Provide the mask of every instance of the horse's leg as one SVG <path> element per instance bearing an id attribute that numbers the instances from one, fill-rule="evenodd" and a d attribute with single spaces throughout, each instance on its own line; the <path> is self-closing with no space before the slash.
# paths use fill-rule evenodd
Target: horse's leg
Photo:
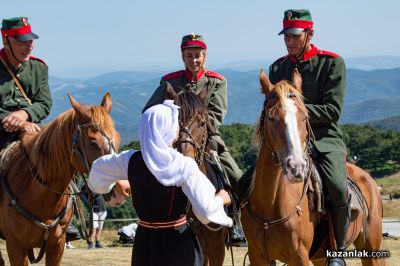
<path id="1" fill-rule="evenodd" d="M 6 245 L 9 261 L 11 266 L 28 266 L 28 260 L 27 251 L 24 249 L 19 241 L 13 237 L 7 237 Z"/>
<path id="2" fill-rule="evenodd" d="M 354 242 L 354 246 L 359 250 L 378 251 L 380 248 L 382 237 L 382 223 L 378 223 L 376 219 L 372 219 L 372 222 L 368 218 L 367 231 L 367 235 L 365 240 L 364 235 L 362 231 L 360 232 L 358 236 Z M 384 265 L 384 258 L 362 258 L 361 261 L 363 266 L 367 266 Z"/>
<path id="3" fill-rule="evenodd" d="M 222 266 L 224 261 L 225 253 L 225 231 L 224 233 L 225 228 L 217 232 L 214 232 L 220 234 L 220 238 L 217 245 L 215 246 L 215 250 L 213 250 L 213 254 L 211 258 L 210 259 L 210 266 Z"/>
<path id="4" fill-rule="evenodd" d="M 49 244 L 46 249 L 46 261 L 45 265 L 48 266 L 57 266 L 61 265 L 61 260 L 64 252 L 65 244 L 65 238 L 61 238 L 57 243 L 53 244 Z"/>
<path id="5" fill-rule="evenodd" d="M 290 257 L 287 264 L 290 266 L 309 266 L 310 264 L 310 260 L 308 255 L 309 251 L 304 246 L 300 246 L 298 251 L 294 255 Z"/>
<path id="6" fill-rule="evenodd" d="M 326 259 L 319 259 L 317 260 L 312 260 L 313 266 L 326 266 Z"/>
<path id="7" fill-rule="evenodd" d="M 254 245 L 251 244 L 249 240 L 248 245 L 248 256 L 250 263 L 251 266 L 269 266 L 269 265 L 266 258 L 265 253 L 264 251 L 259 249 Z"/>

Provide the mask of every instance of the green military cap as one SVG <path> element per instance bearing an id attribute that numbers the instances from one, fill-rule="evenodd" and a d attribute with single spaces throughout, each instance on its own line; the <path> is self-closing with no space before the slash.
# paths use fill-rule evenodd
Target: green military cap
<path id="1" fill-rule="evenodd" d="M 186 49 L 184 48 L 189 48 L 193 47 L 206 49 L 207 48 L 203 38 L 201 35 L 197 35 L 193 33 L 192 34 L 183 36 L 181 44 L 181 50 Z"/>
<path id="2" fill-rule="evenodd" d="M 36 39 L 40 38 L 37 35 L 32 32 L 31 27 L 28 22 L 28 18 L 26 17 L 16 17 L 8 19 L 3 19 L 2 24 L 1 32 L 3 37 L 12 37 L 16 40 L 20 42 L 22 42 Z"/>
<path id="3" fill-rule="evenodd" d="M 298 35 L 302 32 L 307 29 L 311 29 L 313 28 L 313 24 L 311 15 L 309 10 L 305 9 L 289 9 L 284 12 L 283 26 L 283 30 L 277 35 L 286 34 L 291 34 Z"/>

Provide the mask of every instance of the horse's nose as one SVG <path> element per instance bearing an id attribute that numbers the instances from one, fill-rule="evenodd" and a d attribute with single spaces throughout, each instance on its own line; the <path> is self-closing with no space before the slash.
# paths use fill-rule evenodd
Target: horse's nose
<path id="1" fill-rule="evenodd" d="M 305 161 L 303 158 L 295 158 L 295 156 L 289 156 L 286 161 L 286 167 L 288 171 L 286 172 L 290 172 L 293 177 L 294 181 L 301 181 L 304 179 L 305 173 L 306 162 Z"/>

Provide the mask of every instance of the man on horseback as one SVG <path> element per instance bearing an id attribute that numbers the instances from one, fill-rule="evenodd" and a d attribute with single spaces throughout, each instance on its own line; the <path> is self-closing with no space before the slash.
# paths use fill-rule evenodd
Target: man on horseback
<path id="1" fill-rule="evenodd" d="M 0 132 L 0 150 L 5 147 L 13 141 L 19 138 L 20 133 L 25 132 L 36 132 L 40 130 L 40 121 L 47 117 L 51 109 L 52 103 L 48 82 L 48 66 L 41 60 L 30 55 L 34 46 L 32 42 L 40 37 L 33 33 L 26 17 L 16 17 L 3 20 L 1 31 L 4 48 L 0 50 L 0 97 L 1 101 L 0 112 L 0 119 L 1 123 Z"/>
<path id="2" fill-rule="evenodd" d="M 186 69 L 171 73 L 164 76 L 160 81 L 160 85 L 153 94 L 145 106 L 143 110 L 144 111 L 156 104 L 162 103 L 166 98 L 166 89 L 165 91 L 166 82 L 170 83 L 176 92 L 187 90 L 191 91 L 200 96 L 206 103 L 210 119 L 212 124 L 215 129 L 215 134 L 210 137 L 215 140 L 218 145 L 218 150 L 219 158 L 224 168 L 233 187 L 236 188 L 236 183 L 241 176 L 242 172 L 231 155 L 222 138 L 218 129 L 222 124 L 228 109 L 227 88 L 227 81 L 221 74 L 205 69 L 206 53 L 207 47 L 202 36 L 194 34 L 183 36 L 181 44 L 182 58 Z M 241 227 L 235 223 L 234 227 L 229 229 L 229 240 L 230 244 L 238 245 L 245 242 Z M 227 211 L 231 217 L 235 212 L 232 209 L 236 207 L 232 204 Z"/>
<path id="3" fill-rule="evenodd" d="M 297 68 L 303 79 L 302 88 L 303 94 L 309 116 L 309 120 L 315 137 L 311 142 L 312 147 L 315 151 L 315 161 L 329 197 L 330 210 L 337 250 L 342 251 L 346 249 L 346 237 L 349 224 L 349 210 L 346 183 L 345 147 L 338 121 L 340 117 L 344 100 L 346 87 L 346 70 L 344 60 L 337 54 L 319 49 L 310 42 L 314 34 L 312 16 L 308 10 L 288 10 L 284 12 L 283 29 L 278 35 L 284 34 L 284 41 L 289 54 L 280 58 L 270 66 L 269 76 L 272 83 L 276 83 L 282 80 L 291 80 L 292 71 Z M 329 265 L 344 265 L 344 260 L 340 258 L 329 259 Z"/>
<path id="4" fill-rule="evenodd" d="M 174 142 L 178 139 L 179 125 L 179 107 L 174 104 L 172 100 L 167 100 L 162 104 L 155 105 L 144 112 L 141 119 L 140 128 L 140 139 L 141 151 L 130 150 L 115 154 L 105 155 L 94 162 L 90 172 L 88 185 L 91 190 L 98 193 L 107 193 L 117 180 L 129 180 L 132 193 L 133 204 L 140 220 L 134 241 L 132 265 L 203 265 L 203 256 L 197 240 L 187 223 L 186 215 L 187 199 L 191 202 L 196 217 L 204 224 L 212 222 L 226 226 L 232 226 L 232 220 L 225 214 L 223 206 L 230 204 L 230 197 L 224 189 L 215 194 L 215 189 L 193 159 L 180 153 L 173 148 Z M 122 194 L 116 189 L 116 193 Z"/>

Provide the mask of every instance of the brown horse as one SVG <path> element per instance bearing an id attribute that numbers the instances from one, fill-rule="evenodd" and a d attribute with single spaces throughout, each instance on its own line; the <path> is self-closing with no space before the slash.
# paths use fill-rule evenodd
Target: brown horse
<path id="1" fill-rule="evenodd" d="M 207 108 L 203 100 L 197 95 L 191 92 L 183 92 L 179 94 L 175 93 L 171 86 L 167 86 L 167 91 L 169 98 L 174 100 L 175 104 L 181 107 L 179 117 L 180 129 L 179 137 L 176 143 L 178 150 L 187 156 L 191 157 L 196 160 L 202 172 L 206 174 L 217 189 L 217 190 L 222 188 L 215 178 L 215 173 L 209 173 L 215 170 L 210 164 L 210 157 L 209 159 L 210 147 L 208 133 L 214 131 L 208 117 L 208 113 Z M 227 228 L 223 226 L 218 226 L 214 228 L 205 225 L 200 222 L 191 213 L 191 227 L 198 239 L 204 256 L 205 265 L 218 266 L 223 264 L 225 253 L 225 241 L 227 234 Z"/>
<path id="2" fill-rule="evenodd" d="M 258 139 L 260 148 L 249 194 L 248 204 L 243 208 L 241 219 L 245 234 L 248 241 L 249 257 L 251 265 L 268 265 L 275 259 L 291 265 L 309 265 L 309 252 L 312 246 L 315 227 L 319 221 L 324 219 L 319 213 L 309 210 L 309 201 L 306 194 L 308 185 L 304 180 L 308 179 L 308 170 L 312 163 L 306 151 L 308 115 L 301 94 L 301 78 L 299 72 L 294 72 L 293 77 L 294 87 L 290 82 L 280 81 L 275 85 L 271 84 L 263 70 L 261 70 L 260 80 L 265 99 L 263 111 L 259 122 Z M 347 164 L 348 172 L 356 182 L 365 199 L 365 213 L 353 219 L 349 228 L 347 239 L 348 244 L 353 242 L 358 250 L 365 249 L 371 251 L 376 251 L 380 248 L 382 236 L 382 204 L 379 192 L 375 183 L 368 173 L 354 165 Z M 318 252 L 311 259 L 314 265 L 325 265 L 326 257 L 326 249 L 331 249 L 327 237 Z M 378 261 L 374 259 L 362 259 L 362 265 L 377 265 Z"/>
<path id="3" fill-rule="evenodd" d="M 70 96 L 70 101 L 73 108 L 60 115 L 37 133 L 24 136 L 22 141 L 15 142 L 1 152 L 1 171 L 2 187 L 0 187 L 0 235 L 6 242 L 9 260 L 11 265 L 28 265 L 28 257 L 31 262 L 39 261 L 44 251 L 46 255 L 45 263 L 52 266 L 60 264 L 64 249 L 66 229 L 72 218 L 71 197 L 68 187 L 73 175 L 78 171 L 87 173 L 93 161 L 100 156 L 111 152 L 119 146 L 120 138 L 115 129 L 114 124 L 109 114 L 112 106 L 112 102 L 109 92 L 104 96 L 101 106 L 95 106 L 87 107 L 77 102 Z M 36 259 L 32 249 L 41 247 L 39 255 Z M 0 255 L 0 266 L 5 264 Z"/>

